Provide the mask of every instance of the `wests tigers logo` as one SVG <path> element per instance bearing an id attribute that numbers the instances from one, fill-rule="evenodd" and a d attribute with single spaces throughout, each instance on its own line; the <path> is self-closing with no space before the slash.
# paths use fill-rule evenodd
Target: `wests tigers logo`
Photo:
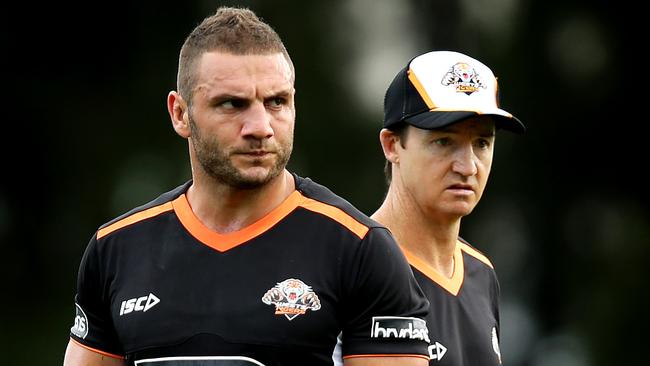
<path id="1" fill-rule="evenodd" d="M 278 283 L 272 288 L 265 293 L 261 300 L 264 304 L 271 305 L 275 305 L 275 315 L 284 315 L 289 321 L 300 315 L 305 314 L 307 310 L 318 311 L 321 307 L 320 300 L 312 288 L 300 280 L 291 278 Z"/>
<path id="2" fill-rule="evenodd" d="M 481 78 L 473 67 L 466 63 L 462 62 L 458 62 L 451 67 L 443 77 L 441 84 L 445 86 L 454 86 L 457 92 L 461 92 L 469 95 L 482 89 L 487 89 Z"/>

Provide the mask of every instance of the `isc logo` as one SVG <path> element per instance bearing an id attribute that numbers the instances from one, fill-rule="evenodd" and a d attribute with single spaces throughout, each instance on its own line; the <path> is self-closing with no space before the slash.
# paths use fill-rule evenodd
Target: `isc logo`
<path id="1" fill-rule="evenodd" d="M 120 311 L 120 316 L 130 313 L 134 311 L 140 311 L 145 312 L 160 302 L 160 299 L 156 297 L 153 293 L 149 293 L 149 295 L 122 301 Z"/>
<path id="2" fill-rule="evenodd" d="M 436 341 L 435 344 L 433 344 L 428 347 L 429 355 L 430 359 L 440 361 L 447 351 L 447 348 L 443 345 Z"/>

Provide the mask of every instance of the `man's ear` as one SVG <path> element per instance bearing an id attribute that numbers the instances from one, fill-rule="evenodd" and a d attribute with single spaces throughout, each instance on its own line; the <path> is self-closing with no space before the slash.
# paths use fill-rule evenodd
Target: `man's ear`
<path id="1" fill-rule="evenodd" d="M 177 134 L 184 138 L 188 138 L 191 136 L 191 132 L 189 124 L 189 113 L 188 106 L 186 102 L 179 93 L 175 91 L 171 91 L 168 95 L 167 100 L 167 107 L 172 123 L 173 127 Z"/>
<path id="2" fill-rule="evenodd" d="M 392 163 L 395 164 L 399 163 L 399 153 L 398 146 L 400 143 L 400 137 L 393 131 L 385 128 L 380 131 L 379 138 L 385 158 Z"/>

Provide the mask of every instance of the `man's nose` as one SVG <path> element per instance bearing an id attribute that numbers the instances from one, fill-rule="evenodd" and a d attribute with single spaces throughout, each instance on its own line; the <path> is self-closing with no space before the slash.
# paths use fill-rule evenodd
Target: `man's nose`
<path id="1" fill-rule="evenodd" d="M 249 106 L 244 115 L 244 121 L 241 132 L 242 136 L 249 136 L 258 139 L 263 139 L 272 137 L 274 134 L 271 124 L 272 116 L 263 103 L 259 102 L 255 102 Z"/>
<path id="2" fill-rule="evenodd" d="M 472 146 L 470 145 L 464 145 L 458 149 L 455 153 L 454 160 L 452 166 L 453 171 L 464 176 L 472 176 L 478 173 L 477 161 L 477 157 Z"/>

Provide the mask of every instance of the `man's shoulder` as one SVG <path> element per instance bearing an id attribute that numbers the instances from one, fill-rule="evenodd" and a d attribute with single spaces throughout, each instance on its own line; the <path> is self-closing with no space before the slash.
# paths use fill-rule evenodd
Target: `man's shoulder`
<path id="1" fill-rule="evenodd" d="M 136 207 L 123 214 L 120 215 L 100 226 L 98 230 L 98 235 L 110 228 L 129 219 L 147 212 L 163 212 L 165 211 L 164 207 L 169 206 L 171 207 L 171 202 L 182 194 L 186 192 L 192 181 L 189 181 L 171 190 L 160 195 L 156 198 L 142 205 Z"/>
<path id="2" fill-rule="evenodd" d="M 296 182 L 296 189 L 304 196 L 309 199 L 313 200 L 340 210 L 344 213 L 368 228 L 383 228 L 385 227 L 372 219 L 347 200 L 335 193 L 327 187 L 318 183 L 307 177 L 301 177 L 295 174 L 294 175 Z"/>
<path id="3" fill-rule="evenodd" d="M 471 244 L 466 240 L 460 237 L 458 239 L 461 251 L 476 261 L 488 267 L 494 272 L 494 266 L 491 261 L 486 254 L 481 251 Z"/>

